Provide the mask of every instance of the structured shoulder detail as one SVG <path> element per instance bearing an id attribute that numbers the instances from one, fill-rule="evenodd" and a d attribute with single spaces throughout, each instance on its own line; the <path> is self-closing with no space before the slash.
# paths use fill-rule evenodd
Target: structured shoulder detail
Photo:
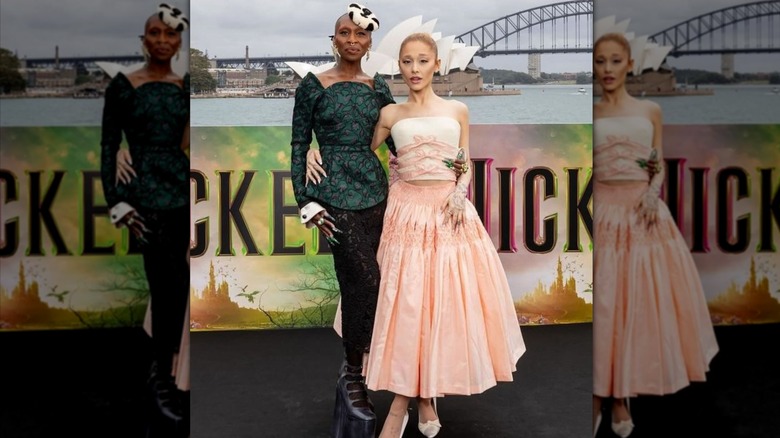
<path id="1" fill-rule="evenodd" d="M 392 95 L 389 86 L 383 77 L 377 73 L 374 77 L 374 84 L 376 92 L 380 96 L 381 100 L 381 105 L 382 107 L 388 104 L 395 103 Z"/>

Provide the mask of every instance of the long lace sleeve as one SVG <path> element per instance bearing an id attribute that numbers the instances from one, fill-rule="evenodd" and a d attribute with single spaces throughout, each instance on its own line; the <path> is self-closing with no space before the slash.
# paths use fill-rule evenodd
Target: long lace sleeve
<path id="1" fill-rule="evenodd" d="M 122 141 L 122 125 L 124 118 L 124 112 L 121 99 L 122 84 L 115 77 L 106 89 L 102 119 L 101 148 L 101 179 L 105 198 L 109 208 L 124 200 L 119 194 L 115 184 L 116 172 L 116 155 Z"/>
<path id="2" fill-rule="evenodd" d="M 469 168 L 467 171 L 462 173 L 457 179 L 454 191 L 451 195 L 453 201 L 453 205 L 457 208 L 461 209 L 465 208 L 466 197 L 471 180 L 471 172 Z"/>
<path id="3" fill-rule="evenodd" d="M 640 209 L 649 211 L 655 213 L 657 213 L 659 206 L 661 189 L 665 176 L 665 167 L 663 163 L 659 163 L 659 168 L 657 173 L 652 177 L 646 190 L 643 194 L 640 200 Z"/>
<path id="4" fill-rule="evenodd" d="M 314 107 L 320 94 L 315 78 L 310 72 L 304 78 L 296 90 L 292 121 L 291 160 L 291 173 L 294 195 L 299 207 L 303 207 L 313 200 L 305 195 L 305 184 L 306 156 L 312 140 L 313 118 Z"/>

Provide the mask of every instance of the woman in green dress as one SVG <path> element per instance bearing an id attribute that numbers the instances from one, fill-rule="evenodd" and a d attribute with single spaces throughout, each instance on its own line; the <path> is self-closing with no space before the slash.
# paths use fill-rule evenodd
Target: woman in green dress
<path id="1" fill-rule="evenodd" d="M 182 393 L 175 384 L 173 373 L 177 365 L 189 360 L 179 355 L 189 293 L 189 170 L 189 75 L 179 76 L 172 69 L 172 59 L 177 56 L 182 44 L 181 32 L 188 27 L 188 20 L 179 9 L 162 3 L 157 12 L 147 19 L 142 37 L 142 46 L 147 61 L 144 67 L 126 75 L 120 72 L 111 81 L 106 90 L 102 122 L 101 155 L 101 173 L 103 189 L 113 225 L 128 227 L 142 252 L 145 274 L 149 285 L 151 304 L 153 362 L 149 383 L 158 413 L 187 429 Z M 129 147 L 129 154 L 119 151 L 124 135 Z"/>
<path id="2" fill-rule="evenodd" d="M 334 67 L 317 75 L 310 73 L 305 76 L 296 90 L 292 127 L 291 173 L 295 197 L 301 212 L 301 222 L 310 228 L 317 226 L 330 244 L 341 294 L 340 315 L 345 360 L 339 371 L 332 433 L 334 437 L 375 437 L 376 418 L 366 390 L 362 370 L 363 358 L 370 344 L 379 284 L 379 269 L 376 257 L 388 191 L 387 177 L 381 162 L 370 147 L 375 124 L 381 108 L 394 102 L 387 84 L 378 74 L 371 77 L 362 70 L 361 59 L 369 53 L 372 32 L 379 27 L 379 22 L 371 11 L 361 5 L 351 4 L 347 13 L 338 18 L 332 40 L 336 63 Z M 307 157 L 312 139 L 312 132 L 316 135 L 321 156 L 321 166 L 327 176 L 307 184 L 306 179 L 316 180 L 313 168 L 307 167 Z"/>

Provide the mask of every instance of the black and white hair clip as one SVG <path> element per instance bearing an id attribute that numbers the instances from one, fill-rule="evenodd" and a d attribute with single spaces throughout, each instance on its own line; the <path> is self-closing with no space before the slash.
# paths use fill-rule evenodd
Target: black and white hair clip
<path id="1" fill-rule="evenodd" d="M 166 3 L 161 3 L 158 8 L 158 15 L 161 21 L 174 29 L 178 32 L 181 32 L 187 29 L 189 25 L 189 19 L 183 14 L 181 10 Z"/>
<path id="2" fill-rule="evenodd" d="M 357 25 L 365 30 L 370 31 L 370 32 L 379 29 L 379 20 L 373 12 L 364 6 L 356 3 L 351 3 L 348 7 L 347 12 L 351 20 Z"/>

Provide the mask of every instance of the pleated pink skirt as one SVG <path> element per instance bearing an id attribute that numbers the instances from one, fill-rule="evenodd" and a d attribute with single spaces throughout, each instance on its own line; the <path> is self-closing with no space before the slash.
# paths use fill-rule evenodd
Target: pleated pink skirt
<path id="1" fill-rule="evenodd" d="M 472 204 L 466 201 L 466 222 L 455 232 L 451 224 L 445 225 L 443 209 L 455 185 L 450 183 L 432 186 L 417 186 L 398 180 L 390 189 L 378 257 L 381 273 L 379 297 L 371 345 L 365 368 L 367 386 L 373 390 L 387 390 L 410 397 L 440 397 L 446 395 L 468 395 L 480 393 L 502 381 L 512 381 L 517 361 L 526 350 L 506 276 L 496 250 Z"/>
<path id="2" fill-rule="evenodd" d="M 612 185 L 596 182 L 594 188 L 594 366 L 593 371 L 594 395 L 621 398 L 642 394 L 659 395 L 674 393 L 695 381 L 705 381 L 710 362 L 719 349 L 698 272 L 688 246 L 665 204 L 660 202 L 659 223 L 649 230 L 646 225 L 640 224 L 634 208 L 647 186 L 646 182 Z"/>

